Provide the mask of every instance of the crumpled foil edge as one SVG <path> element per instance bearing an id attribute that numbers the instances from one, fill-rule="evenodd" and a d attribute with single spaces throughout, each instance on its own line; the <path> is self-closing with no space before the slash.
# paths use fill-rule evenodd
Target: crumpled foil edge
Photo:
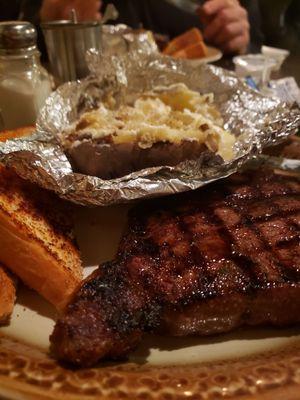
<path id="1" fill-rule="evenodd" d="M 127 202 L 138 199 L 162 196 L 196 189 L 218 179 L 224 178 L 235 172 L 250 159 L 259 154 L 265 146 L 277 143 L 296 132 L 300 125 L 300 108 L 290 107 L 276 99 L 266 97 L 245 86 L 233 73 L 211 65 L 193 67 L 187 62 L 176 60 L 156 54 L 138 54 L 119 57 L 111 56 L 99 62 L 99 55 L 91 53 L 93 75 L 79 82 L 66 83 L 48 98 L 38 120 L 38 132 L 27 138 L 11 140 L 0 144 L 0 159 L 2 163 L 15 169 L 19 175 L 34 182 L 47 189 L 55 191 L 61 197 L 82 205 L 101 206 Z M 210 91 L 214 92 L 216 104 L 223 116 L 226 125 L 237 137 L 237 156 L 230 162 L 220 163 L 217 158 L 202 154 L 197 161 L 187 160 L 174 167 L 165 166 L 150 168 L 135 172 L 118 179 L 106 180 L 73 172 L 71 165 L 57 139 L 57 134 L 78 118 L 78 113 L 96 106 L 101 100 L 101 94 L 105 86 L 113 86 L 121 98 L 136 89 L 140 91 L 157 85 L 184 81 L 190 88 L 206 93 Z"/>

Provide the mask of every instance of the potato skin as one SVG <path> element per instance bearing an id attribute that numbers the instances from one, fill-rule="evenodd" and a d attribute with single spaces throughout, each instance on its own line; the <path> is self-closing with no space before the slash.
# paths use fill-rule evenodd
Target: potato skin
<path id="1" fill-rule="evenodd" d="M 146 168 L 160 166 L 174 166 L 183 161 L 198 158 L 201 153 L 207 149 L 206 145 L 202 143 L 200 145 L 197 141 L 187 140 L 183 141 L 179 144 L 167 142 L 158 142 L 147 148 L 142 148 L 136 143 L 124 143 L 120 144 L 108 143 L 97 143 L 91 140 L 83 140 L 66 149 L 68 155 L 75 171 L 88 175 L 95 176 L 104 179 L 111 179 L 121 177 L 133 172 Z"/>

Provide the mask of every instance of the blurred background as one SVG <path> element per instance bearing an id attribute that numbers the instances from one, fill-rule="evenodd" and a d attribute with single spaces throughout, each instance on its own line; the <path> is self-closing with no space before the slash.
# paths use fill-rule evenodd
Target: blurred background
<path id="1" fill-rule="evenodd" d="M 276 47 L 290 50 L 291 54 L 283 66 L 282 71 L 282 76 L 293 75 L 300 85 L 300 0 L 257 0 L 259 7 L 259 16 L 256 12 L 257 20 L 250 21 L 251 25 L 259 24 L 262 35 L 263 44 Z M 22 19 L 29 20 L 37 25 L 39 24 L 38 13 L 42 0 L 0 0 L 0 20 L 17 19 Z M 125 8 L 126 1 L 114 1 L 115 5 Z M 139 0 L 139 4 L 143 1 L 154 1 L 152 0 Z M 174 0 L 178 3 L 185 0 Z M 43 46 L 42 40 L 40 40 L 40 46 Z M 204 0 L 199 0 L 200 5 Z M 160 0 L 155 0 L 158 2 L 163 2 Z M 107 3 L 104 0 L 103 4 Z M 247 3 L 251 4 L 251 1 Z"/>
<path id="2" fill-rule="evenodd" d="M 262 16 L 262 29 L 264 36 L 264 43 L 267 45 L 286 49 L 290 50 L 291 53 L 287 61 L 283 64 L 282 71 L 283 75 L 293 75 L 300 85 L 300 0 L 259 0 L 261 14 Z"/>
<path id="3" fill-rule="evenodd" d="M 258 0 L 262 19 L 262 30 L 265 37 L 265 44 L 289 49 L 300 52 L 300 0 Z M 13 19 L 21 19 L 24 17 L 34 15 L 41 4 L 41 0 L 0 0 L 0 20 Z M 143 2 L 148 0 L 139 0 Z M 203 1 L 199 1 L 199 3 L 203 3 Z M 179 3 L 181 0 L 177 0 Z"/>

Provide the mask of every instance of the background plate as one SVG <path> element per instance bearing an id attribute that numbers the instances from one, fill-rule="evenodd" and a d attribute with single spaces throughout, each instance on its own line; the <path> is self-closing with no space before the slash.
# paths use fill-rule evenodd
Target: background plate
<path id="1" fill-rule="evenodd" d="M 188 60 L 190 64 L 196 67 L 202 64 L 211 63 L 219 60 L 222 58 L 223 54 L 220 50 L 214 47 L 208 46 L 207 47 L 207 52 L 208 52 L 207 56 L 202 58 L 196 59 L 192 59 Z"/>
<path id="2" fill-rule="evenodd" d="M 47 353 L 49 344 L 48 337 L 52 330 L 56 314 L 54 309 L 45 301 L 32 291 L 26 288 L 21 288 L 10 325 L 0 329 L 0 397 L 19 400 L 66 399 L 92 400 L 96 399 L 165 400 L 216 400 L 221 398 L 240 399 L 278 399 L 282 400 L 299 399 L 300 387 L 300 329 L 242 329 L 229 334 L 214 336 L 207 338 L 175 338 L 152 336 L 147 336 L 142 344 L 127 362 L 115 364 L 104 363 L 97 368 L 80 370 L 68 369 L 51 359 Z M 128 206 L 117 206 L 106 208 L 90 209 L 77 207 L 77 235 L 83 256 L 87 274 L 93 270 L 97 264 L 113 257 L 126 220 Z"/>

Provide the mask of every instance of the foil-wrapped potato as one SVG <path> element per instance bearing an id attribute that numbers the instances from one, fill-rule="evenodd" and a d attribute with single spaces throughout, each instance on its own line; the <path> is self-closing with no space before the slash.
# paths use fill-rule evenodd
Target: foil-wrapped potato
<path id="1" fill-rule="evenodd" d="M 197 92 L 189 90 L 184 84 L 176 84 L 168 87 L 158 87 L 149 92 L 142 93 L 130 104 L 126 104 L 116 107 L 112 99 L 102 102 L 98 109 L 86 112 L 81 117 L 71 128 L 61 134 L 61 141 L 76 171 L 106 179 L 116 178 L 144 168 L 166 165 L 173 166 L 185 160 L 197 158 L 203 151 L 208 150 L 220 156 L 226 161 L 232 159 L 234 155 L 233 148 L 235 137 L 223 128 L 223 120 L 214 105 L 212 95 L 201 95 Z"/>

